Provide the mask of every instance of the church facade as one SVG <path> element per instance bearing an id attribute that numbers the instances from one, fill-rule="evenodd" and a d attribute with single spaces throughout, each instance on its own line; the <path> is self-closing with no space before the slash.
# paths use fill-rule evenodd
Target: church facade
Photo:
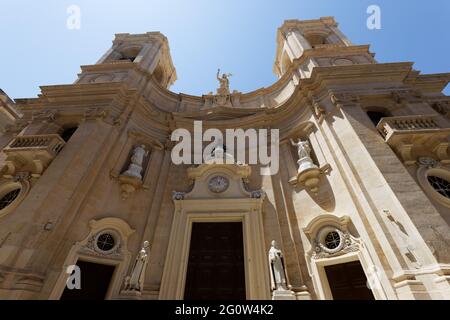
<path id="1" fill-rule="evenodd" d="M 43 86 L 37 98 L 11 100 L 2 90 L 0 94 L 0 299 L 284 299 L 292 300 L 327 299 L 450 299 L 450 99 L 442 93 L 450 79 L 450 74 L 420 74 L 410 62 L 378 63 L 367 45 L 355 45 L 341 32 L 332 16 L 314 20 L 288 20 L 278 29 L 274 71 L 280 78 L 269 87 L 246 93 L 229 90 L 230 74 L 218 75 L 220 86 L 216 93 L 194 96 L 168 90 L 177 78 L 166 37 L 158 32 L 116 35 L 111 48 L 96 64 L 83 66 L 75 84 Z M 246 159 L 235 162 L 234 151 L 219 142 L 202 163 L 173 163 L 175 130 L 194 134 L 196 123 L 223 133 L 228 129 L 277 130 L 278 170 L 263 175 L 263 165 L 246 161 L 256 151 L 249 146 Z M 195 158 L 201 151 L 194 147 L 188 157 Z"/>

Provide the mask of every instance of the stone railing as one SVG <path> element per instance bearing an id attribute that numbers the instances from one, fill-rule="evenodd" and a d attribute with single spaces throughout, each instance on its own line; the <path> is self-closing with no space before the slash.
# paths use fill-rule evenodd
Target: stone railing
<path id="1" fill-rule="evenodd" d="M 5 177 L 11 177 L 18 172 L 29 172 L 34 176 L 40 176 L 45 169 L 61 150 L 65 146 L 65 141 L 57 134 L 49 134 L 45 135 L 34 135 L 18 136 L 13 139 L 3 150 L 6 156 L 4 167 L 0 170 Z"/>
<path id="2" fill-rule="evenodd" d="M 388 140 L 395 134 L 406 134 L 411 133 L 416 134 L 425 133 L 436 132 L 440 130 L 449 128 L 449 123 L 444 119 L 438 115 L 414 115 L 412 116 L 406 116 L 390 117 L 382 118 L 378 124 L 377 128 L 385 139 Z"/>
<path id="3" fill-rule="evenodd" d="M 39 149 L 43 149 L 47 150 L 52 153 L 56 154 L 62 149 L 66 142 L 57 134 L 50 134 L 48 135 L 36 135 L 22 136 L 18 136 L 11 141 L 4 151 L 7 152 L 13 150 L 19 150 L 29 149 L 34 150 Z"/>

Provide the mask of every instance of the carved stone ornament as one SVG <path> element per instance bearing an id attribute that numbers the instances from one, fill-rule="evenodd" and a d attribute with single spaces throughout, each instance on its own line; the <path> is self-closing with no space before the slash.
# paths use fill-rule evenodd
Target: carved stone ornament
<path id="1" fill-rule="evenodd" d="M 436 160 L 432 158 L 428 157 L 419 157 L 417 161 L 419 165 L 420 166 L 424 166 L 430 168 L 434 168 L 438 166 L 439 164 L 440 163 Z"/>
<path id="2" fill-rule="evenodd" d="M 215 95 L 214 98 L 214 102 L 213 100 L 214 105 L 221 106 L 231 105 L 230 104 L 230 95 Z"/>
<path id="3" fill-rule="evenodd" d="M 90 108 L 86 110 L 84 114 L 85 119 L 89 120 L 102 119 L 106 117 L 108 113 L 104 108 Z"/>
<path id="4" fill-rule="evenodd" d="M 347 104 L 351 105 L 359 102 L 359 96 L 356 95 L 352 93 L 348 93 L 344 92 L 342 93 L 331 93 L 330 96 L 331 101 L 335 106 L 339 108 Z"/>
<path id="5" fill-rule="evenodd" d="M 184 192 L 180 192 L 174 191 L 173 190 L 172 195 L 173 200 L 184 200 L 185 193 Z"/>
<path id="6" fill-rule="evenodd" d="M 216 193 L 221 193 L 227 190 L 229 186 L 229 179 L 223 176 L 216 176 L 212 178 L 211 178 L 208 183 L 208 188 L 211 192 Z"/>
<path id="7" fill-rule="evenodd" d="M 46 121 L 51 122 L 55 120 L 57 113 L 56 111 L 52 110 L 43 110 L 41 111 L 36 111 L 32 113 L 32 119 L 35 120 Z"/>
<path id="8" fill-rule="evenodd" d="M 317 234 L 312 244 L 314 249 L 312 256 L 312 259 L 319 259 L 342 255 L 350 252 L 354 252 L 359 250 L 359 243 L 357 239 L 351 236 L 348 231 L 344 231 L 332 226 L 328 226 L 322 228 Z"/>
<path id="9" fill-rule="evenodd" d="M 318 118 L 320 119 L 326 116 L 326 112 L 324 108 L 320 106 L 321 105 L 317 102 L 314 102 L 313 105 L 314 112 L 317 117 Z"/>
<path id="10" fill-rule="evenodd" d="M 13 181 L 15 182 L 26 181 L 30 179 L 31 178 L 31 174 L 28 172 L 19 172 L 13 177 Z"/>
<path id="11" fill-rule="evenodd" d="M 261 199 L 265 198 L 266 194 L 265 191 L 261 190 L 257 190 L 255 191 L 251 191 L 251 198 L 257 199 Z"/>
<path id="12" fill-rule="evenodd" d="M 98 249 L 97 244 L 97 240 L 99 235 L 104 233 L 106 231 L 100 231 L 100 232 L 90 237 L 87 242 L 81 249 L 82 252 L 89 255 L 98 256 L 106 256 L 114 258 L 114 257 L 118 258 L 121 257 L 121 244 L 120 240 L 117 240 L 117 242 L 111 251 L 102 251 Z"/>

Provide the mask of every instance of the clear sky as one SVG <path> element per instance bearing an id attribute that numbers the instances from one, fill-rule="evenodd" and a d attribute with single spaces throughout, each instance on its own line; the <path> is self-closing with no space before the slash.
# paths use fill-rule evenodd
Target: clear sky
<path id="1" fill-rule="evenodd" d="M 81 65 L 94 64 L 109 48 L 115 33 L 143 33 L 149 31 L 160 31 L 168 37 L 172 57 L 179 76 L 171 91 L 200 95 L 215 90 L 218 84 L 215 75 L 218 67 L 234 75 L 231 79 L 231 89 L 247 92 L 272 84 L 276 79 L 272 72 L 275 50 L 276 29 L 287 19 L 314 19 L 323 16 L 334 16 L 339 23 L 342 31 L 356 44 L 369 44 L 379 62 L 393 62 L 410 61 L 415 62 L 415 68 L 423 73 L 439 73 L 450 72 L 450 39 L 449 32 L 450 0 L 444 0 L 293 0 L 263 1 L 235 0 L 163 0 L 159 1 L 141 0 L 42 0 L 36 1 L 15 0 L 1 2 L 0 37 L 0 87 L 13 98 L 33 97 L 39 94 L 39 85 L 66 84 L 73 83 Z M 381 9 L 381 30 L 369 30 L 366 25 L 368 5 L 378 5 Z M 69 15 L 66 11 L 70 5 L 77 5 L 81 10 L 81 28 L 73 31 L 67 28 L 66 23 Z M 450 94 L 448 86 L 445 93 Z"/>

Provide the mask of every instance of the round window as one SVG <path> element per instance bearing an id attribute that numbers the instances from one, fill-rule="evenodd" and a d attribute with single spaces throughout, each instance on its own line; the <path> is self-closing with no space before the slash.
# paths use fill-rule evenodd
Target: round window
<path id="1" fill-rule="evenodd" d="M 116 242 L 114 236 L 109 233 L 101 233 L 97 238 L 96 245 L 98 249 L 104 252 L 107 252 L 112 250 L 115 246 Z"/>
<path id="2" fill-rule="evenodd" d="M 20 194 L 21 188 L 16 188 L 12 190 L 3 195 L 0 200 L 0 210 L 2 210 L 10 205 L 18 196 Z"/>
<path id="3" fill-rule="evenodd" d="M 344 241 L 346 236 L 341 230 L 334 226 L 325 226 L 317 233 L 316 238 L 316 242 L 318 247 L 319 248 L 315 250 L 323 251 L 327 253 L 332 254 L 336 253 L 343 249 L 345 245 Z"/>
<path id="4" fill-rule="evenodd" d="M 340 244 L 341 241 L 340 236 L 337 231 L 331 231 L 325 236 L 324 243 L 327 248 L 333 250 L 331 249 L 336 249 Z"/>
<path id="5" fill-rule="evenodd" d="M 443 196 L 450 199 L 450 182 L 444 178 L 432 175 L 429 175 L 427 178 L 428 181 L 435 191 L 436 191 Z"/>

